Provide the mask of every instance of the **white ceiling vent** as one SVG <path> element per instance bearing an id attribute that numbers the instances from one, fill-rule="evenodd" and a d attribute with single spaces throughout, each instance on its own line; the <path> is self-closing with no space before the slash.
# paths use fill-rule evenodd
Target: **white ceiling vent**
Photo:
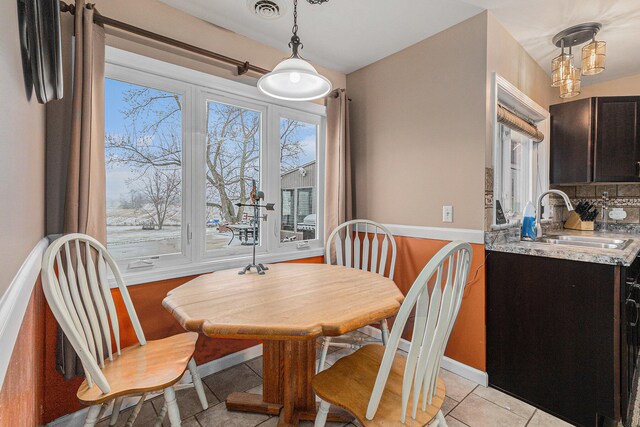
<path id="1" fill-rule="evenodd" d="M 286 8 L 282 0 L 247 0 L 247 5 L 250 11 L 257 16 L 263 19 L 273 20 L 279 18 L 285 14 Z"/>

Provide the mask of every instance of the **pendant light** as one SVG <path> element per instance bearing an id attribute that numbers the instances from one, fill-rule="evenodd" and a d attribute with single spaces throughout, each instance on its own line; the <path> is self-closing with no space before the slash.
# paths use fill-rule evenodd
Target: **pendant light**
<path id="1" fill-rule="evenodd" d="M 552 60 L 552 87 L 559 87 L 561 98 L 570 98 L 580 94 L 581 75 L 595 75 L 605 70 L 606 43 L 602 41 L 596 41 L 595 37 L 601 28 L 601 23 L 590 22 L 573 26 L 562 31 L 555 35 L 552 40 L 554 45 L 561 48 L 561 54 Z M 572 47 L 588 42 L 582 49 L 581 68 L 573 66 Z M 565 47 L 569 48 L 569 53 L 565 54 Z"/>
<path id="2" fill-rule="evenodd" d="M 605 68 L 606 52 L 606 42 L 602 41 L 595 41 L 595 32 L 592 41 L 582 48 L 582 75 L 595 75 L 603 72 Z"/>
<path id="3" fill-rule="evenodd" d="M 297 33 L 298 29 L 297 20 L 297 6 L 298 0 L 294 0 L 294 22 L 291 39 L 289 46 L 292 50 L 292 55 L 287 59 L 281 62 L 269 73 L 260 78 L 258 82 L 258 89 L 264 94 L 277 99 L 291 101 L 308 101 L 323 98 L 331 92 L 332 88 L 331 82 L 325 77 L 318 73 L 312 65 L 301 57 L 299 51 L 303 46 Z"/>

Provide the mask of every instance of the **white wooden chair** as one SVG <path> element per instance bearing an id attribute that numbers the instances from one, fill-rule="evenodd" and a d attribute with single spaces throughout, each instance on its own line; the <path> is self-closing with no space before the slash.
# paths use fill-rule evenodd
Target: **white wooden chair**
<path id="1" fill-rule="evenodd" d="M 463 242 L 452 242 L 439 251 L 427 264 L 410 289 L 399 311 L 386 347 L 376 344 L 367 345 L 354 353 L 339 360 L 331 367 L 315 376 L 312 381 L 313 390 L 322 399 L 314 427 L 321 427 L 325 425 L 330 404 L 338 405 L 352 413 L 363 426 L 391 426 L 396 425 L 423 426 L 429 423 L 433 426 L 447 426 L 441 410 L 445 395 L 445 385 L 439 377 L 439 370 L 446 346 L 461 305 L 472 256 L 471 245 Z M 412 339 L 407 357 L 397 354 L 397 350 L 403 330 L 415 307 L 415 316 Z M 413 404 L 409 413 L 409 401 Z"/>
<path id="2" fill-rule="evenodd" d="M 77 353 L 84 369 L 85 378 L 76 395 L 83 404 L 90 405 L 84 426 L 94 426 L 112 401 L 114 402 L 110 425 L 116 423 L 123 399 L 127 396 L 142 396 L 135 407 L 126 425 L 131 426 L 135 420 L 148 393 L 156 391 L 164 391 L 165 404 L 154 425 L 159 426 L 167 413 L 172 426 L 181 426 L 181 421 L 175 395 L 174 385 L 189 368 L 202 408 L 207 410 L 208 404 L 193 356 L 198 335 L 194 333 L 185 333 L 154 341 L 147 342 L 128 292 L 116 263 L 103 245 L 90 236 L 79 234 L 69 234 L 58 239 L 51 244 L 45 253 L 42 266 L 43 289 L 50 308 L 65 334 Z M 119 320 L 108 279 L 108 270 L 112 272 L 123 300 L 127 313 L 139 343 L 121 350 Z"/>
<path id="3" fill-rule="evenodd" d="M 325 250 L 325 264 L 339 265 L 374 272 L 392 279 L 394 274 L 397 250 L 396 242 L 389 230 L 381 224 L 368 220 L 351 220 L 340 225 L 332 231 L 327 240 Z M 363 338 L 353 338 L 344 336 L 335 338 L 329 337 L 323 337 L 320 358 L 317 369 L 317 373 L 324 369 L 328 352 L 330 346 L 357 349 L 368 343 L 380 341 Z M 386 344 L 389 335 L 388 322 L 384 318 L 380 323 L 382 338 L 382 343 Z"/>

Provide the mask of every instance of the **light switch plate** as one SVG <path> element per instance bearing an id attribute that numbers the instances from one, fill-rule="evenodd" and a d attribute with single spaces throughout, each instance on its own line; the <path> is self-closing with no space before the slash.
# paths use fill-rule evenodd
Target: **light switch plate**
<path id="1" fill-rule="evenodd" d="M 445 206 L 447 205 L 443 206 L 443 219 L 442 219 L 444 223 L 452 223 L 453 221 L 453 207 L 451 206 Z"/>

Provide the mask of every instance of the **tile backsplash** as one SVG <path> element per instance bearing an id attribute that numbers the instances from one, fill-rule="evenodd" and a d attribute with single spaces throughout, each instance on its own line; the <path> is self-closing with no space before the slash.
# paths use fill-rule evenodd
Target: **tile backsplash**
<path id="1" fill-rule="evenodd" d="M 560 190 L 566 193 L 569 197 L 574 205 L 581 201 L 588 201 L 594 203 L 601 211 L 601 198 L 604 191 L 608 192 L 610 208 L 621 208 L 626 212 L 627 216 L 624 220 L 616 221 L 610 219 L 607 221 L 611 224 L 619 223 L 622 224 L 640 224 L 640 183 L 629 183 L 625 184 L 603 184 L 573 185 L 569 186 L 563 185 L 556 185 L 551 187 Z M 555 220 L 560 220 L 565 221 L 567 218 L 567 210 L 562 200 L 559 196 L 552 196 L 552 215 Z M 601 213 L 596 220 L 596 223 L 603 222 Z"/>

